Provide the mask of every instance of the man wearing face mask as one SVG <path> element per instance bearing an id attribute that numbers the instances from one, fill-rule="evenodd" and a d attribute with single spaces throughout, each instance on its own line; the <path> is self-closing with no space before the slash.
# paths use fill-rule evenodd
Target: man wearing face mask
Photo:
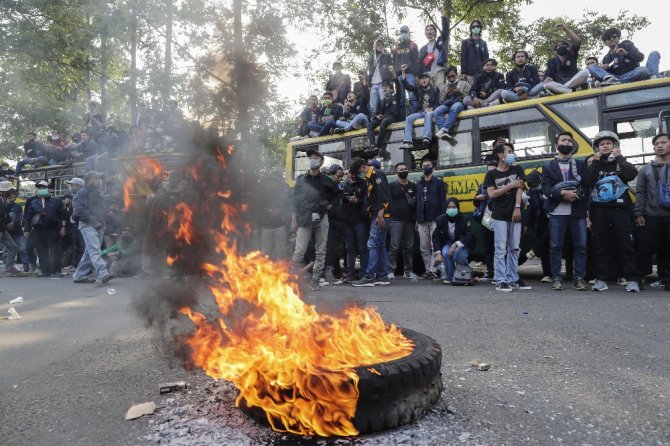
<path id="1" fill-rule="evenodd" d="M 471 84 L 470 95 L 463 98 L 463 103 L 468 109 L 475 108 L 486 107 L 500 104 L 500 99 L 505 87 L 505 78 L 502 73 L 497 72 L 497 68 L 498 62 L 494 59 L 490 58 L 485 60 L 482 66 L 484 72 L 478 73 L 475 77 L 474 84 Z"/>
<path id="2" fill-rule="evenodd" d="M 394 279 L 397 262 L 398 251 L 402 249 L 404 272 L 403 278 L 411 278 L 413 271 L 413 251 L 416 220 L 416 184 L 408 179 L 409 170 L 405 163 L 400 162 L 395 165 L 395 171 L 397 179 L 389 184 L 391 200 L 391 206 L 389 227 L 390 235 L 389 260 L 389 279 Z"/>
<path id="3" fill-rule="evenodd" d="M 314 236 L 315 248 L 315 260 L 310 287 L 312 291 L 319 291 L 319 280 L 324 268 L 329 227 L 328 212 L 332 207 L 340 191 L 337 185 L 328 177 L 320 172 L 324 159 L 323 155 L 316 150 L 310 149 L 306 152 L 310 163 L 308 172 L 297 179 L 294 190 L 293 205 L 291 220 L 291 232 L 296 236 L 296 242 L 292 265 L 295 270 L 299 269 L 309 245 L 310 240 Z"/>
<path id="4" fill-rule="evenodd" d="M 14 226 L 14 222 L 12 218 L 12 213 L 14 206 L 15 194 L 14 196 L 15 189 L 10 181 L 4 180 L 0 182 L 0 241 L 5 249 L 5 255 L 3 258 L 5 265 L 5 274 L 10 275 L 21 275 L 22 273 L 14 267 L 17 254 L 19 249 L 15 240 L 9 232 Z"/>
<path id="5" fill-rule="evenodd" d="M 570 43 L 564 40 L 559 41 L 554 48 L 556 56 L 548 61 L 547 68 L 544 73 L 543 86 L 546 91 L 555 94 L 559 94 L 568 93 L 586 84 L 589 76 L 589 69 L 578 70 L 579 65 L 578 61 L 581 39 L 569 28 L 563 23 L 559 23 L 556 28 L 563 30 L 567 34 L 570 39 Z"/>
<path id="6" fill-rule="evenodd" d="M 456 264 L 464 266 L 468 266 L 469 262 L 468 257 L 469 251 L 474 249 L 476 244 L 476 240 L 470 228 L 470 223 L 466 216 L 460 213 L 460 205 L 458 199 L 454 197 L 450 197 L 447 201 L 447 205 L 446 214 L 440 215 L 436 221 L 436 227 L 432 235 L 432 243 L 435 256 L 435 262 L 440 264 L 441 279 L 444 284 L 450 284 L 453 280 Z"/>
<path id="7" fill-rule="evenodd" d="M 591 290 L 604 291 L 608 289 L 606 281 L 609 276 L 614 252 L 618 253 L 626 281 L 626 291 L 633 292 L 639 291 L 634 240 L 632 229 L 632 216 L 633 205 L 628 184 L 638 176 L 638 170 L 622 156 L 619 146 L 619 139 L 615 132 L 601 131 L 593 139 L 594 154 L 592 164 L 588 169 L 583 181 L 585 186 L 592 188 L 589 216 L 591 223 L 595 250 L 594 261 L 596 272 L 596 280 Z M 613 251 L 612 243 L 617 245 Z"/>
<path id="8" fill-rule="evenodd" d="M 368 253 L 367 242 L 369 234 L 370 221 L 367 209 L 367 182 L 365 177 L 364 168 L 365 160 L 356 157 L 351 159 L 349 175 L 345 175 L 344 188 L 344 197 L 342 209 L 345 220 L 344 232 L 347 258 L 345 283 L 351 283 L 356 280 L 355 268 L 356 251 L 360 256 L 360 264 L 363 275 L 368 263 Z"/>
<path id="9" fill-rule="evenodd" d="M 494 259 L 494 266 L 496 286 L 496 291 L 508 292 L 518 288 L 519 276 L 517 271 L 522 224 L 521 207 L 525 175 L 523 169 L 516 164 L 516 158 L 514 154 L 514 146 L 510 143 L 504 142 L 495 146 L 492 154 L 498 158 L 498 167 L 487 172 L 483 183 L 491 202 L 495 250 Z"/>
<path id="10" fill-rule="evenodd" d="M 426 271 L 424 278 L 430 280 L 438 280 L 439 278 L 435 271 L 432 244 L 432 234 L 435 230 L 437 217 L 444 214 L 447 206 L 446 199 L 446 190 L 445 183 L 440 179 L 434 177 L 433 173 L 435 166 L 435 162 L 430 158 L 427 157 L 422 160 L 422 166 L 423 176 L 417 184 L 417 220 L 420 243 L 420 249 Z"/>
<path id="11" fill-rule="evenodd" d="M 486 42 L 481 37 L 483 27 L 481 21 L 478 19 L 471 22 L 470 27 L 470 36 L 462 41 L 460 54 L 461 68 L 461 74 L 470 85 L 474 85 L 475 76 L 481 72 L 484 61 L 490 58 Z"/>
<path id="12" fill-rule="evenodd" d="M 516 102 L 537 96 L 543 89 L 543 85 L 539 79 L 538 71 L 536 67 L 528 64 L 529 54 L 523 50 L 517 50 L 514 54 L 512 58 L 515 68 L 506 73 L 506 84 L 508 89 L 503 91 L 501 96 L 505 102 Z"/>
<path id="13" fill-rule="evenodd" d="M 342 104 L 337 103 L 333 103 L 333 97 L 332 92 L 328 91 L 322 95 L 322 106 L 317 117 L 318 121 L 309 121 L 308 126 L 311 131 L 318 133 L 318 136 L 323 136 L 329 133 L 331 127 L 327 127 L 326 124 L 332 121 L 334 122 L 342 116 L 343 112 Z"/>
<path id="14" fill-rule="evenodd" d="M 24 234 L 26 238 L 30 237 L 37 253 L 41 272 L 37 277 L 61 277 L 61 252 L 60 239 L 66 235 L 67 220 L 68 216 L 62 201 L 53 196 L 46 181 L 42 180 L 36 184 L 36 196 L 26 208 Z"/>
<path id="15" fill-rule="evenodd" d="M 386 52 L 384 43 L 382 39 L 376 39 L 373 45 L 373 52 L 368 64 L 368 79 L 370 86 L 370 97 L 369 108 L 370 116 L 374 118 L 380 113 L 379 105 L 384 99 L 383 82 L 388 81 L 392 83 L 393 63 L 391 56 Z"/>
<path id="16" fill-rule="evenodd" d="M 587 168 L 585 162 L 571 157 L 574 150 L 573 135 L 569 132 L 563 132 L 556 136 L 556 149 L 558 153 L 555 159 L 543 165 L 541 177 L 542 191 L 546 198 L 545 207 L 549 215 L 550 255 L 550 263 L 553 282 L 552 290 L 563 291 L 563 277 L 561 271 L 563 248 L 566 233 L 569 229 L 573 244 L 574 261 L 573 288 L 579 291 L 586 290 L 587 233 L 586 222 L 588 197 L 587 188 L 582 185 L 582 181 L 586 174 Z"/>
<path id="17" fill-rule="evenodd" d="M 388 255 L 386 244 L 390 203 L 390 194 L 388 182 L 386 176 L 381 170 L 381 162 L 372 158 L 364 167 L 368 190 L 367 199 L 369 216 L 371 220 L 369 237 L 367 243 L 369 254 L 364 277 L 351 284 L 357 287 L 366 287 L 378 285 L 389 285 L 388 272 L 389 272 Z"/>
<path id="18" fill-rule="evenodd" d="M 406 101 L 406 94 L 405 90 L 409 90 L 410 113 L 414 113 L 418 111 L 421 103 L 417 100 L 417 96 L 406 86 L 408 85 L 415 86 L 415 78 L 418 74 L 418 48 L 416 44 L 410 40 L 410 31 L 408 26 L 405 25 L 400 28 L 400 40 L 396 46 L 392 50 L 393 65 L 394 71 L 396 76 L 400 76 L 403 72 L 401 67 L 406 66 L 406 74 L 402 74 L 406 80 L 406 84 L 401 82 L 400 87 L 400 105 L 399 109 L 400 115 L 400 119 L 404 119 L 406 115 L 406 111 L 405 107 Z"/>

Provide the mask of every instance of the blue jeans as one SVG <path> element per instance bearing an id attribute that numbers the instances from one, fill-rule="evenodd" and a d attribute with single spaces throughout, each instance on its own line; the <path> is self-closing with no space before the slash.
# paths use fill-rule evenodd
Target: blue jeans
<path id="1" fill-rule="evenodd" d="M 383 94 L 382 83 L 378 84 L 372 84 L 370 91 L 370 99 L 369 106 L 370 116 L 374 117 L 377 113 L 377 107 L 382 99 L 384 98 L 384 92 Z"/>
<path id="2" fill-rule="evenodd" d="M 19 249 L 12 236 L 11 236 L 6 229 L 0 235 L 0 240 L 2 244 L 5 248 L 5 252 L 6 256 L 4 260 L 5 268 L 5 272 L 9 272 L 14 268 L 16 256 Z"/>
<path id="3" fill-rule="evenodd" d="M 521 100 L 520 95 L 515 92 L 511 90 L 503 90 L 501 94 L 504 101 L 509 102 L 516 102 Z M 528 98 L 532 98 L 536 96 L 545 89 L 542 83 L 538 83 L 538 84 L 531 88 L 528 92 Z"/>
<path id="4" fill-rule="evenodd" d="M 649 69 L 646 67 L 637 67 L 631 71 L 628 72 L 621 75 L 615 75 L 606 71 L 596 64 L 593 64 L 588 68 L 593 78 L 599 81 L 603 81 L 607 77 L 612 77 L 618 80 L 622 83 L 627 83 L 649 79 L 650 75 Z"/>
<path id="5" fill-rule="evenodd" d="M 569 215 L 549 215 L 550 241 L 550 258 L 551 272 L 554 279 L 562 279 L 561 266 L 562 253 L 566 231 L 569 227 L 573 242 L 574 257 L 573 266 L 574 270 L 573 279 L 584 278 L 586 274 L 587 248 L 587 237 L 586 220 L 583 218 L 573 218 Z"/>
<path id="6" fill-rule="evenodd" d="M 404 137 L 403 140 L 412 142 L 413 138 L 413 121 L 423 118 L 424 120 L 424 127 L 423 138 L 432 138 L 432 119 L 435 111 L 425 113 L 423 112 L 414 113 L 408 116 L 405 121 Z"/>
<path id="7" fill-rule="evenodd" d="M 43 156 L 41 156 L 34 158 L 25 158 L 21 160 L 17 163 L 16 170 L 17 177 L 21 172 L 23 168 L 26 164 L 30 164 L 34 167 L 38 167 L 45 166 L 49 164 L 49 162 L 47 158 Z"/>
<path id="8" fill-rule="evenodd" d="M 355 271 L 355 265 L 356 251 L 358 251 L 360 255 L 360 261 L 361 269 L 365 271 L 368 264 L 368 252 L 367 243 L 369 231 L 367 221 L 355 224 L 346 224 L 344 228 L 344 232 L 346 248 L 347 261 L 346 268 L 347 275 L 352 276 Z"/>
<path id="9" fill-rule="evenodd" d="M 102 243 L 104 231 L 104 227 L 97 229 L 90 225 L 80 224 L 80 231 L 85 243 L 85 251 L 79 263 L 73 276 L 73 280 L 80 280 L 85 277 L 92 267 L 95 268 L 97 278 L 101 279 L 109 274 L 107 269 L 107 265 L 102 257 L 100 248 Z"/>
<path id="10" fill-rule="evenodd" d="M 400 88 L 400 102 L 399 106 L 400 114 L 400 118 L 404 118 L 405 114 L 406 106 L 405 108 L 406 101 L 406 97 L 407 93 L 403 82 L 399 82 Z M 410 113 L 412 114 L 417 113 L 420 109 L 418 100 L 414 94 L 415 93 L 409 92 L 410 108 Z M 415 79 L 414 75 L 410 73 L 406 73 L 406 82 L 411 85 L 415 85 Z M 401 73 L 396 74 L 400 77 Z"/>
<path id="11" fill-rule="evenodd" d="M 465 246 L 457 247 L 453 255 L 453 257 L 448 255 L 450 248 L 454 242 L 448 242 L 443 247 L 441 251 L 443 259 L 444 273 L 443 279 L 453 281 L 453 278 L 456 264 L 467 266 L 469 262 L 468 258 L 469 252 Z"/>
<path id="12" fill-rule="evenodd" d="M 495 279 L 498 283 L 505 282 L 509 284 L 517 282 L 519 278 L 517 270 L 518 268 L 519 247 L 521 235 L 522 223 L 493 219 L 494 239 L 495 252 L 494 257 L 494 263 Z"/>
<path id="13" fill-rule="evenodd" d="M 360 113 L 353 117 L 352 122 L 342 121 L 337 121 L 335 125 L 340 128 L 343 128 L 346 132 L 356 129 L 365 128 L 369 125 L 369 121 L 366 115 L 362 113 Z"/>
<path id="14" fill-rule="evenodd" d="M 385 219 L 385 228 L 383 229 L 379 228 L 376 222 L 376 218 L 372 218 L 371 223 L 369 236 L 367 244 L 369 255 L 365 276 L 368 278 L 382 277 L 387 278 L 389 266 L 388 263 L 388 256 L 386 244 L 386 238 L 389 221 Z"/>
<path id="15" fill-rule="evenodd" d="M 27 251 L 27 239 L 20 233 L 15 234 L 10 234 L 16 245 L 18 249 L 20 259 L 24 267 L 29 266 L 30 263 L 29 258 Z"/>
<path id="16" fill-rule="evenodd" d="M 307 125 L 310 131 L 313 131 L 319 133 L 322 131 L 324 126 L 319 124 L 315 121 L 314 120 L 310 120 Z"/>
<path id="17" fill-rule="evenodd" d="M 650 76 L 658 77 L 659 76 L 660 54 L 658 51 L 651 51 L 647 57 L 646 67 L 648 71 Z"/>
<path id="18" fill-rule="evenodd" d="M 451 104 L 446 102 L 435 109 L 434 113 L 436 125 L 437 130 L 444 129 L 448 132 L 457 120 L 458 114 L 466 108 L 462 102 L 458 101 Z M 445 121 L 444 115 L 449 113 Z"/>

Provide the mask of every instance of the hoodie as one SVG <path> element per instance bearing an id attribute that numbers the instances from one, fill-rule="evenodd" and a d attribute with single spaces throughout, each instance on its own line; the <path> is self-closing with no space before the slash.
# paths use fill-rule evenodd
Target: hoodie
<path id="1" fill-rule="evenodd" d="M 643 166 L 637 177 L 635 193 L 636 197 L 634 216 L 638 216 L 666 218 L 670 217 L 670 209 L 659 205 L 658 185 L 659 181 L 665 184 L 670 184 L 670 165 L 660 163 L 655 160 Z"/>
<path id="2" fill-rule="evenodd" d="M 625 56 L 616 54 L 616 55 L 610 52 L 603 58 L 602 63 L 607 65 L 612 64 L 607 70 L 610 73 L 617 75 L 621 75 L 631 71 L 640 66 L 640 62 L 644 59 L 644 54 L 636 48 L 632 41 L 624 40 L 618 44 L 618 48 L 623 48 L 629 53 Z"/>
<path id="3" fill-rule="evenodd" d="M 459 210 L 458 214 L 452 218 L 444 213 L 437 218 L 436 223 L 436 228 L 432 234 L 433 252 L 441 251 L 444 246 L 449 242 L 455 242 L 460 247 L 464 246 L 469 250 L 473 250 L 476 245 L 476 240 L 470 228 L 470 223 L 465 215 L 460 212 L 460 204 L 457 198 L 451 197 L 447 200 L 447 204 L 454 203 Z"/>
<path id="4" fill-rule="evenodd" d="M 370 85 L 380 84 L 385 80 L 392 80 L 392 75 L 388 69 L 388 67 L 394 65 L 391 56 L 385 51 L 380 54 L 375 53 L 376 42 L 382 41 L 381 39 L 377 39 L 373 42 L 372 55 L 368 63 L 368 80 Z"/>

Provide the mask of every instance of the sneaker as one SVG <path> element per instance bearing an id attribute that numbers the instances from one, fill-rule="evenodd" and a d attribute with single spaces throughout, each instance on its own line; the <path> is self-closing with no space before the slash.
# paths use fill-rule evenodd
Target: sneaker
<path id="1" fill-rule="evenodd" d="M 505 282 L 500 282 L 500 283 L 496 285 L 496 291 L 507 292 L 511 292 L 512 290 L 512 288 Z"/>
<path id="2" fill-rule="evenodd" d="M 563 285 L 563 281 L 560 279 L 554 279 L 552 287 L 552 290 L 557 291 L 563 291 L 564 287 Z"/>
<path id="3" fill-rule="evenodd" d="M 521 290 L 530 290 L 533 288 L 532 287 L 528 285 L 520 278 L 519 278 L 517 282 L 509 284 L 510 287 Z"/>
<path id="4" fill-rule="evenodd" d="M 549 276 L 545 276 L 539 281 L 542 283 L 552 283 L 553 281 L 551 277 Z"/>
<path id="5" fill-rule="evenodd" d="M 393 272 L 389 272 L 387 276 L 388 278 L 388 280 L 394 280 L 395 278 L 395 274 Z"/>
<path id="6" fill-rule="evenodd" d="M 480 281 L 488 281 L 492 279 L 493 275 L 488 272 L 485 272 L 480 279 Z"/>
<path id="7" fill-rule="evenodd" d="M 628 281 L 626 285 L 626 291 L 629 292 L 640 292 L 640 289 L 637 282 L 635 281 Z"/>
<path id="8" fill-rule="evenodd" d="M 612 76 L 607 76 L 600 82 L 600 86 L 605 86 L 616 85 L 621 84 L 621 81 Z"/>
<path id="9" fill-rule="evenodd" d="M 310 290 L 313 291 L 318 291 L 321 289 L 320 286 L 319 281 L 312 279 L 310 282 Z"/>
<path id="10" fill-rule="evenodd" d="M 412 277 L 412 273 L 410 272 L 406 272 L 403 274 L 403 278 L 407 279 L 411 279 Z"/>
<path id="11" fill-rule="evenodd" d="M 101 283 L 104 284 L 108 283 L 109 282 L 116 277 L 114 274 L 107 274 L 101 279 Z"/>
<path id="12" fill-rule="evenodd" d="M 374 285 L 379 285 L 383 286 L 390 285 L 390 282 L 388 278 L 384 277 L 378 277 L 374 279 Z"/>
<path id="13" fill-rule="evenodd" d="M 592 285 L 594 285 L 596 281 L 596 279 L 591 279 L 590 281 L 589 279 L 589 284 Z"/>
<path id="14" fill-rule="evenodd" d="M 424 274 L 423 278 L 426 280 L 440 280 L 440 276 L 439 276 L 434 272 L 428 272 Z"/>
<path id="15" fill-rule="evenodd" d="M 624 278 L 618 278 L 617 283 L 618 286 L 626 286 L 627 284 L 627 280 Z"/>
<path id="16" fill-rule="evenodd" d="M 595 281 L 591 288 L 594 291 L 598 291 L 600 292 L 608 290 L 608 286 L 607 286 L 606 282 L 599 280 L 595 280 Z"/>
<path id="17" fill-rule="evenodd" d="M 336 279 L 333 272 L 332 267 L 328 267 L 330 268 L 326 268 L 325 273 L 324 271 L 325 279 L 326 281 L 330 283 L 335 283 L 336 281 Z"/>
<path id="18" fill-rule="evenodd" d="M 528 260 L 533 260 L 536 256 L 535 252 L 532 249 L 527 252 L 526 256 Z"/>
<path id="19" fill-rule="evenodd" d="M 445 141 L 446 141 L 452 145 L 456 145 L 458 141 L 457 140 L 454 136 L 449 133 L 445 133 L 443 138 L 441 139 Z"/>
<path id="20" fill-rule="evenodd" d="M 369 278 L 364 276 L 364 277 L 359 280 L 352 283 L 353 287 L 371 287 L 375 285 L 376 279 L 374 278 Z"/>
<path id="21" fill-rule="evenodd" d="M 343 276 L 342 281 L 342 283 L 352 283 L 354 280 L 354 276 L 353 274 L 351 275 L 347 275 Z"/>
<path id="22" fill-rule="evenodd" d="M 429 138 L 424 137 L 422 140 L 422 143 L 425 145 L 430 145 L 431 141 L 431 139 Z"/>
<path id="23" fill-rule="evenodd" d="M 443 139 L 445 135 L 448 131 L 448 130 L 444 128 L 440 128 L 438 132 L 436 132 L 435 136 L 439 139 Z"/>
<path id="24" fill-rule="evenodd" d="M 451 284 L 451 280 L 450 282 L 449 280 L 445 278 L 446 279 L 442 279 L 442 283 L 446 285 Z"/>
<path id="25" fill-rule="evenodd" d="M 588 286 L 585 280 L 581 278 L 578 278 L 573 281 L 573 289 L 577 290 L 578 291 L 583 291 L 587 290 Z"/>
<path id="26" fill-rule="evenodd" d="M 365 149 L 363 153 L 365 158 L 372 158 L 376 157 L 379 153 L 380 149 L 374 146 L 368 147 L 370 148 Z"/>
<path id="27" fill-rule="evenodd" d="M 86 276 L 80 279 L 74 279 L 73 282 L 76 283 L 95 283 L 95 278 Z"/>
<path id="28" fill-rule="evenodd" d="M 413 142 L 411 141 L 403 141 L 400 147 L 400 149 L 412 149 L 413 147 Z"/>
<path id="29" fill-rule="evenodd" d="M 651 288 L 660 289 L 664 287 L 664 285 L 662 281 L 658 280 L 649 285 Z"/>
<path id="30" fill-rule="evenodd" d="M 345 129 L 343 128 L 338 128 L 340 127 L 333 129 L 333 134 L 341 134 L 345 133 Z"/>

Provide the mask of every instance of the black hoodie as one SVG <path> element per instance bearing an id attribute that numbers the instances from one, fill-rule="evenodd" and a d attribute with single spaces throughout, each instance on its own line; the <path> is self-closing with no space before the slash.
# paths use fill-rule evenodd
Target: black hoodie
<path id="1" fill-rule="evenodd" d="M 452 218 L 445 214 L 440 215 L 436 220 L 436 228 L 433 233 L 432 238 L 434 252 L 441 251 L 448 241 L 461 242 L 470 251 L 474 249 L 476 245 L 476 240 L 470 228 L 470 223 L 465 215 L 460 212 L 460 204 L 457 198 L 451 197 L 447 199 L 447 205 L 452 202 L 456 204 L 459 212 L 456 216 Z M 449 223 L 455 224 L 453 241 L 449 234 Z"/>

